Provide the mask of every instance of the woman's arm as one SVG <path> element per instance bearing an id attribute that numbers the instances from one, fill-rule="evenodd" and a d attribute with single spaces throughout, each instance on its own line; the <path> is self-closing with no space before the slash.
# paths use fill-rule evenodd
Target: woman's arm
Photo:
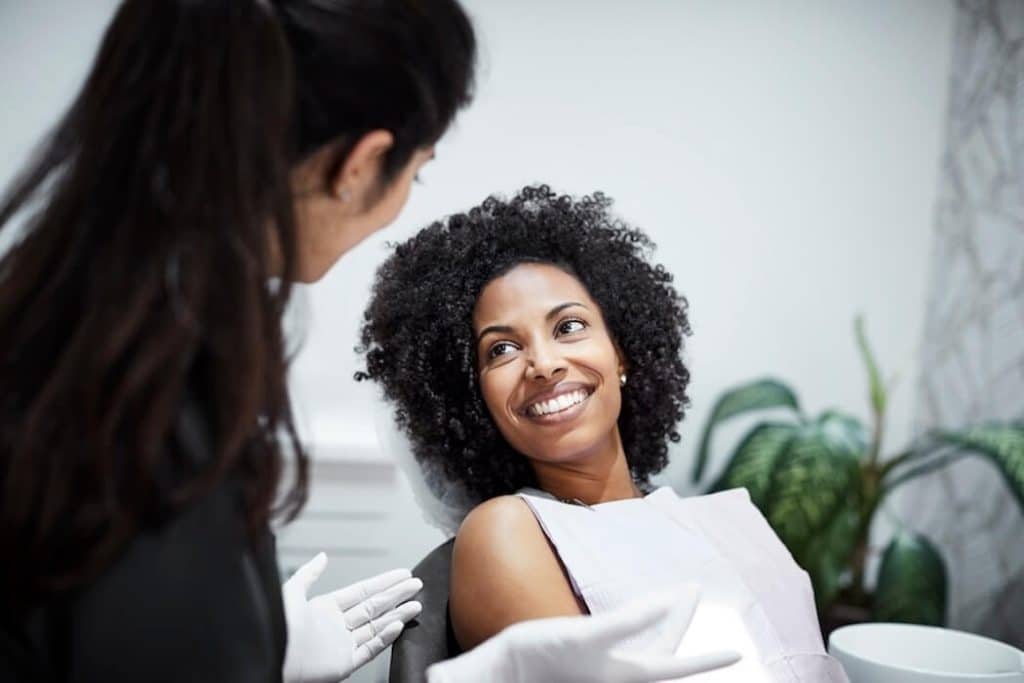
<path id="1" fill-rule="evenodd" d="M 503 496 L 484 502 L 469 514 L 459 530 L 453 550 L 449 605 L 454 632 L 459 643 L 464 649 L 470 649 L 514 623 L 536 618 L 580 615 L 585 609 L 576 599 L 560 561 L 526 503 L 516 496 Z"/>

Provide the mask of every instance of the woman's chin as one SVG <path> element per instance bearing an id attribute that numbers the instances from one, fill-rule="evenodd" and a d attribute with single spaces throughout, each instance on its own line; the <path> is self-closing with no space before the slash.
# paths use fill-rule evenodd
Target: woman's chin
<path id="1" fill-rule="evenodd" d="M 607 443 L 610 435 L 606 432 L 596 438 L 593 434 L 580 433 L 584 430 L 571 430 L 560 437 L 551 439 L 550 443 L 546 443 L 532 450 L 537 456 L 531 459 L 550 464 L 565 464 L 577 462 L 584 462 L 601 453 L 605 450 L 602 446 Z"/>

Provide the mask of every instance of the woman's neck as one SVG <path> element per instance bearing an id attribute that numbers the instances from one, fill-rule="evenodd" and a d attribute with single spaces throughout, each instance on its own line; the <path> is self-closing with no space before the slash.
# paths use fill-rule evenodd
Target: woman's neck
<path id="1" fill-rule="evenodd" d="M 578 500 L 587 504 L 592 504 L 641 497 L 641 493 L 631 477 L 619 433 L 616 427 L 606 443 L 595 447 L 591 452 L 565 462 L 531 461 L 541 489 L 562 500 Z"/>

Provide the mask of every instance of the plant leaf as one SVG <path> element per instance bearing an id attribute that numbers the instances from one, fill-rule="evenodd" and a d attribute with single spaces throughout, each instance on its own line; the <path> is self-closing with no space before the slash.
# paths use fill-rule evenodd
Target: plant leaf
<path id="1" fill-rule="evenodd" d="M 768 498 L 769 520 L 792 551 L 799 552 L 809 539 L 811 532 L 822 527 L 825 521 L 847 496 L 856 464 L 844 449 L 835 449 L 815 428 L 803 429 L 798 438 L 794 438 L 782 454 L 772 474 L 772 484 Z"/>
<path id="2" fill-rule="evenodd" d="M 859 514 L 854 504 L 845 504 L 837 509 L 828 523 L 823 526 L 820 532 L 812 535 L 798 556 L 793 557 L 809 574 L 819 610 L 823 610 L 832 603 L 842 586 L 840 580 L 843 575 L 850 566 L 850 558 L 857 543 L 857 536 L 859 528 Z"/>
<path id="3" fill-rule="evenodd" d="M 947 575 L 944 562 L 937 548 L 923 536 L 909 531 L 900 531 L 892 540 L 883 555 L 874 597 L 873 619 L 879 621 L 890 621 L 940 626 L 944 625 L 947 599 Z"/>
<path id="4" fill-rule="evenodd" d="M 858 452 L 848 448 L 846 443 L 833 441 L 816 423 L 802 427 L 781 456 L 774 470 L 766 514 L 769 521 L 798 563 L 809 573 L 819 607 L 828 606 L 839 588 L 839 580 L 857 540 L 859 503 L 861 494 Z"/>
<path id="5" fill-rule="evenodd" d="M 887 399 L 885 387 L 874 356 L 869 346 L 864 328 L 864 316 L 858 315 L 855 320 L 855 333 L 859 350 L 868 373 L 869 383 L 869 393 L 872 407 L 876 415 L 884 413 Z"/>
<path id="6" fill-rule="evenodd" d="M 816 421 L 819 428 L 832 446 L 843 448 L 852 454 L 861 457 L 866 453 L 869 445 L 870 436 L 864 424 L 856 418 L 834 411 L 826 411 Z"/>
<path id="7" fill-rule="evenodd" d="M 719 423 L 743 413 L 777 407 L 787 407 L 799 413 L 799 406 L 795 393 L 786 385 L 774 379 L 760 379 L 729 390 L 718 399 L 703 430 L 692 475 L 692 482 L 701 481 L 707 462 L 712 432 Z"/>
<path id="8" fill-rule="evenodd" d="M 941 442 L 958 446 L 964 449 L 974 451 L 986 456 L 1000 469 L 1011 491 L 1024 512 L 1024 423 L 990 423 L 967 428 L 953 432 L 940 432 L 935 437 Z"/>
<path id="9" fill-rule="evenodd" d="M 943 454 L 932 457 L 935 453 L 929 453 L 915 460 L 903 462 L 913 462 L 913 466 L 905 464 L 883 481 L 886 492 L 890 493 L 897 488 L 908 482 L 937 470 L 942 469 L 954 462 L 972 454 L 970 450 L 953 450 Z"/>
<path id="10" fill-rule="evenodd" d="M 721 477 L 709 490 L 714 491 L 743 487 L 747 489 L 754 504 L 764 512 L 767 506 L 769 493 L 772 485 L 772 475 L 779 459 L 799 430 L 796 425 L 777 423 L 763 423 L 754 427 L 743 439 L 734 453 Z"/>

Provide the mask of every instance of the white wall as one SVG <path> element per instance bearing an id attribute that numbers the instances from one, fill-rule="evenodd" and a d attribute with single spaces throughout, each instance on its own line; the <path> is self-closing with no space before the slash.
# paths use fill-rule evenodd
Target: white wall
<path id="1" fill-rule="evenodd" d="M 5 186 L 43 133 L 62 115 L 87 73 L 102 33 L 117 4 L 116 0 L 70 0 L 39 2 L 26 2 L 19 0 L 0 0 L 0 98 L 3 124 L 0 130 L 0 187 Z"/>
<path id="2" fill-rule="evenodd" d="M 620 214 L 648 231 L 660 245 L 658 257 L 676 274 L 678 286 L 690 299 L 694 334 L 689 345 L 693 404 L 675 455 L 675 469 L 685 468 L 714 397 L 731 384 L 768 373 L 791 381 L 811 413 L 833 405 L 867 417 L 864 380 L 850 329 L 853 315 L 861 310 L 884 368 L 903 377 L 893 399 L 889 445 L 899 447 L 909 432 L 913 378 L 925 296 L 927 256 L 940 156 L 953 15 L 949 2 L 686 2 L 484 1 L 467 2 L 479 28 L 485 53 L 478 98 L 438 147 L 437 160 L 422 173 L 425 180 L 396 224 L 350 253 L 330 275 L 307 292 L 308 338 L 296 366 L 294 385 L 313 433 L 372 442 L 373 389 L 350 381 L 358 363 L 351 349 L 374 269 L 386 253 L 385 241 L 404 239 L 435 217 L 471 206 L 492 192 L 510 193 L 527 182 L 544 181 L 573 194 L 601 189 L 616 199 Z"/>
<path id="3" fill-rule="evenodd" d="M 849 329 L 854 312 L 863 311 L 883 366 L 911 378 L 922 319 L 930 223 L 936 190 L 951 44 L 952 10 L 950 2 L 876 0 L 856 3 L 791 0 L 784 2 L 529 0 L 467 0 L 479 30 L 484 55 L 478 98 L 445 139 L 399 222 L 349 254 L 327 278 L 299 296 L 296 317 L 306 317 L 306 342 L 295 366 L 294 386 L 310 432 L 364 444 L 373 442 L 373 388 L 350 381 L 359 363 L 351 349 L 374 269 L 385 254 L 384 242 L 403 239 L 439 215 L 469 207 L 491 192 L 512 192 L 527 182 L 542 181 L 574 194 L 601 189 L 616 199 L 619 213 L 648 231 L 660 245 L 658 257 L 676 274 L 678 286 L 690 298 L 695 334 L 690 343 L 693 403 L 676 460 L 686 461 L 712 401 L 727 385 L 769 372 L 793 382 L 811 412 L 835 404 L 866 416 L 862 375 Z M 5 105 L 0 136 L 0 182 L 6 182 L 42 132 L 57 119 L 85 73 L 114 0 L 29 3 L 0 1 L 0 99 Z M 909 431 L 910 381 L 903 381 L 895 394 L 890 434 L 895 447 Z"/>
<path id="4" fill-rule="evenodd" d="M 670 476 L 687 469 L 703 421 L 717 395 L 732 384 L 769 373 L 792 382 L 810 413 L 835 405 L 866 417 L 865 385 L 850 331 L 855 312 L 866 313 L 870 337 L 885 368 L 904 377 L 893 398 L 889 445 L 898 448 L 909 433 L 917 349 L 923 317 L 931 222 L 937 186 L 952 36 L 952 3 L 903 0 L 747 2 L 648 0 L 466 0 L 480 33 L 484 57 L 478 97 L 444 141 L 400 221 L 353 252 L 321 283 L 300 293 L 295 318 L 306 318 L 306 342 L 295 364 L 293 383 L 306 432 L 320 445 L 320 455 L 388 459 L 374 451 L 375 388 L 354 383 L 356 331 L 375 267 L 385 255 L 384 242 L 403 239 L 437 216 L 467 208 L 493 192 L 511 193 L 527 182 L 543 181 L 572 194 L 600 189 L 615 198 L 620 215 L 647 230 L 660 245 L 659 255 L 691 302 L 694 334 L 689 347 L 693 402 Z M 114 0 L 0 1 L 0 102 L 5 103 L 0 142 L 0 181 L 6 181 L 39 134 L 57 118 L 83 75 Z M 420 524 L 403 487 L 395 484 L 398 536 L 407 540 L 387 561 L 411 563 L 441 537 Z"/>

